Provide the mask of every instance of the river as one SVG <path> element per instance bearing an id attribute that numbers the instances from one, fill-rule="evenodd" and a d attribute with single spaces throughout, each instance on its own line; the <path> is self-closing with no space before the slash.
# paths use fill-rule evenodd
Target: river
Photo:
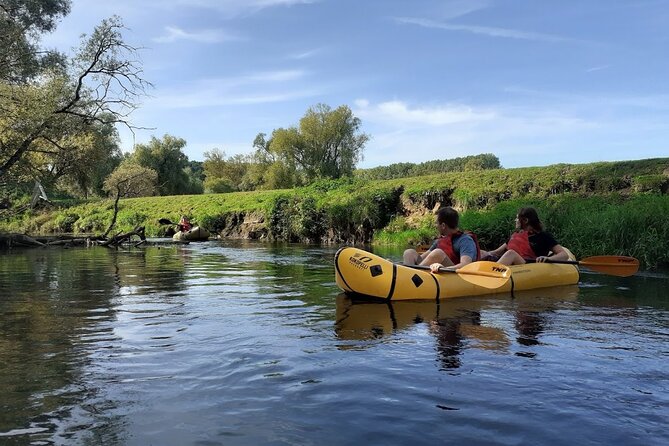
<path id="1" fill-rule="evenodd" d="M 350 301 L 334 284 L 333 258 L 336 248 L 229 241 L 115 250 L 100 247 L 20 250 L 0 253 L 0 444 L 209 445 L 374 445 L 495 444 L 669 445 L 669 275 L 665 272 L 641 272 L 627 279 L 583 271 L 579 285 L 505 295 L 460 298 L 437 302 L 366 303 Z M 400 259 L 400 251 L 386 250 L 382 255 Z"/>

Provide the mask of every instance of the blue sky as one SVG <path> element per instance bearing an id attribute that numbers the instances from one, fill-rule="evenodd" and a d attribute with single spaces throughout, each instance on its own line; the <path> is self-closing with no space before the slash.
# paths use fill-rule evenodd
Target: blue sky
<path id="1" fill-rule="evenodd" d="M 144 0 L 73 0 L 72 11 L 43 43 L 66 50 L 76 45 L 80 34 L 89 33 L 100 20 L 117 13 L 129 29 L 124 35 L 127 41 L 140 47 L 146 78 L 156 86 L 131 118 L 134 124 L 154 129 L 135 133 L 137 144 L 167 133 L 187 140 L 186 154 L 193 160 L 204 160 L 203 153 L 217 147 L 229 155 L 251 152 L 253 140 L 258 133 L 296 125 L 309 107 L 316 104 L 348 105 L 362 121 L 362 130 L 372 136 L 359 167 L 450 158 L 481 153 L 495 153 L 505 167 L 622 160 L 669 156 L 669 0 L 568 0 L 560 1 L 504 0 Z M 132 151 L 133 135 L 121 129 L 123 150 Z"/>

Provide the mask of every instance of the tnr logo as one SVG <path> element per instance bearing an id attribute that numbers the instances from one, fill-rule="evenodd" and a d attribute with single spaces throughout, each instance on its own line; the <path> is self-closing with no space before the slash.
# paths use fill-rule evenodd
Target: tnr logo
<path id="1" fill-rule="evenodd" d="M 507 270 L 507 269 L 494 266 L 491 268 L 493 272 L 505 273 Z"/>

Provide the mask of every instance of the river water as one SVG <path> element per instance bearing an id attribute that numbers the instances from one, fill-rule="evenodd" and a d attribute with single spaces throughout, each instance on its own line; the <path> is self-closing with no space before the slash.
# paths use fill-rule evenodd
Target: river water
<path id="1" fill-rule="evenodd" d="M 239 242 L 208 242 L 118 250 L 102 248 L 38 249 L 0 254 L 0 444 L 211 445 L 301 445 L 572 444 L 669 445 L 669 275 L 657 272 L 622 278 L 583 272 L 579 285 L 506 295 L 454 299 L 440 302 L 358 303 L 341 294 L 334 282 L 333 248 Z M 399 258 L 401 253 L 387 250 L 382 255 Z"/>

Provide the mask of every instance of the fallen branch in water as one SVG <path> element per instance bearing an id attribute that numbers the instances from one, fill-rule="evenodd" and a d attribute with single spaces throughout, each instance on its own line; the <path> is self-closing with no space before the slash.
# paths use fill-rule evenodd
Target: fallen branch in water
<path id="1" fill-rule="evenodd" d="M 102 246 L 116 247 L 125 242 L 130 240 L 132 236 L 137 236 L 140 238 L 140 242 L 137 246 L 142 243 L 146 241 L 145 230 L 145 226 L 136 226 L 132 231 L 125 233 L 120 233 L 105 241 L 97 243 Z"/>
<path id="2" fill-rule="evenodd" d="M 0 246 L 8 248 L 17 247 L 43 247 L 47 245 L 33 238 L 23 234 L 13 233 L 9 233 L 7 234 L 0 234 Z"/>

